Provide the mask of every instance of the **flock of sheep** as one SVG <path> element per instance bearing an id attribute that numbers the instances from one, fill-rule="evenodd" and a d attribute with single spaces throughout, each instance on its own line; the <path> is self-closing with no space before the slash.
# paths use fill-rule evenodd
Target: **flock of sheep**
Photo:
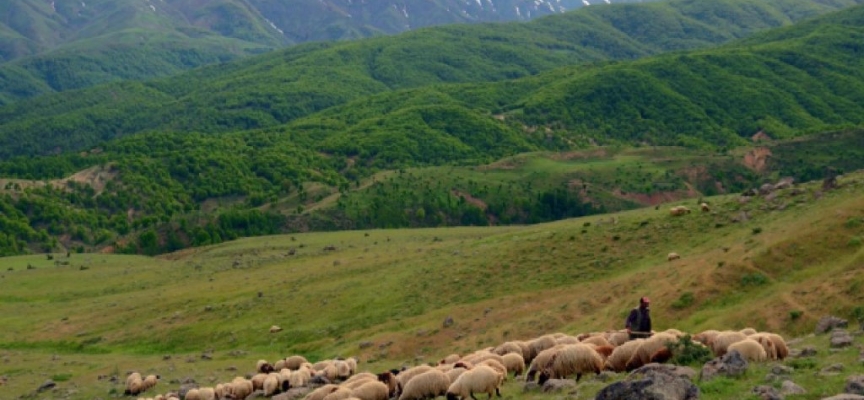
<path id="1" fill-rule="evenodd" d="M 667 362 L 674 356 L 675 344 L 687 334 L 674 329 L 655 333 L 648 339 L 630 340 L 626 331 L 595 332 L 573 336 L 561 333 L 549 334 L 525 341 L 510 341 L 466 355 L 450 354 L 434 365 L 424 365 L 392 370 L 377 374 L 366 372 L 357 373 L 357 360 L 353 358 L 321 361 L 313 364 L 296 355 L 270 363 L 264 360 L 258 360 L 255 374 L 211 387 L 192 389 L 185 393 L 184 400 L 244 399 L 258 389 L 267 397 L 296 388 L 309 388 L 304 400 L 427 400 L 442 396 L 450 400 L 476 399 L 474 395 L 480 393 L 500 396 L 500 388 L 510 375 L 532 382 L 536 379 L 541 384 L 550 379 L 580 378 L 587 374 L 599 374 L 605 370 L 617 372 L 631 371 L 652 362 Z M 740 331 L 705 331 L 692 336 L 694 345 L 706 347 L 718 357 L 735 350 L 749 361 L 758 362 L 785 358 L 789 352 L 784 339 L 779 335 L 748 328 Z M 126 394 L 137 395 L 155 386 L 159 376 L 153 375 L 143 378 L 137 372 L 129 375 L 126 382 Z M 180 394 L 170 393 L 140 400 L 180 400 Z"/>

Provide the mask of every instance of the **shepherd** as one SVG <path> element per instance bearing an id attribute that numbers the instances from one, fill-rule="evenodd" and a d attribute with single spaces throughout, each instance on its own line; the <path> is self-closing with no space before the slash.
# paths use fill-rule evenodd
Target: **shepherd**
<path id="1" fill-rule="evenodd" d="M 652 328 L 649 305 L 650 305 L 650 298 L 642 296 L 639 300 L 639 307 L 632 309 L 626 320 L 625 325 L 630 340 L 641 338 L 647 338 L 651 336 Z"/>

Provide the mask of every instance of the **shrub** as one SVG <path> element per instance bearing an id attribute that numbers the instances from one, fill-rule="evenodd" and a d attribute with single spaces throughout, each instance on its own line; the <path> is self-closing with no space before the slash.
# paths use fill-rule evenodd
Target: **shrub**
<path id="1" fill-rule="evenodd" d="M 755 235 L 758 234 L 762 232 L 762 228 L 760 227 L 755 227 L 752 229 L 752 233 Z"/>
<path id="2" fill-rule="evenodd" d="M 859 236 L 854 236 L 848 241 L 847 245 L 851 247 L 858 247 L 862 245 L 862 238 Z"/>
<path id="3" fill-rule="evenodd" d="M 799 310 L 793 310 L 789 312 L 790 319 L 793 321 L 797 320 L 803 315 L 803 311 Z"/>
<path id="4" fill-rule="evenodd" d="M 768 283 L 768 278 L 764 275 L 760 273 L 754 273 L 750 274 L 746 274 L 742 276 L 741 281 L 742 285 L 747 286 L 759 286 L 764 285 Z"/>
<path id="5" fill-rule="evenodd" d="M 855 228 L 860 227 L 863 223 L 864 225 L 864 220 L 860 217 L 850 217 L 845 223 L 844 225 L 848 228 Z"/>
<path id="6" fill-rule="evenodd" d="M 690 306 L 695 302 L 695 298 L 692 292 L 685 292 L 675 301 L 671 305 L 673 309 L 682 309 L 686 308 Z"/>
<path id="7" fill-rule="evenodd" d="M 673 355 L 670 363 L 678 365 L 689 366 L 696 366 L 700 367 L 713 358 L 711 351 L 706 347 L 694 342 L 690 335 L 685 335 L 676 343 L 667 343 L 667 347 L 669 348 Z"/>

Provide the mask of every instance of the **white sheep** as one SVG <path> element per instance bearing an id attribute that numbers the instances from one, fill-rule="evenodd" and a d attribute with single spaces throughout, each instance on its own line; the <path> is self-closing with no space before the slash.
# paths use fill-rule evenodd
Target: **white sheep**
<path id="1" fill-rule="evenodd" d="M 598 374 L 602 371 L 604 364 L 603 358 L 590 345 L 582 344 L 566 345 L 558 350 L 553 356 L 551 360 L 541 370 L 538 381 L 541 385 L 551 378 L 566 378 L 575 374 L 578 382 L 583 374 L 591 373 Z"/>
<path id="2" fill-rule="evenodd" d="M 451 384 L 449 377 L 443 372 L 434 369 L 422 373 L 414 377 L 405 385 L 398 400 L 423 400 L 432 399 L 439 396 L 445 396 Z"/>
<path id="3" fill-rule="evenodd" d="M 403 371 L 396 376 L 397 388 L 397 394 L 401 394 L 402 391 L 407 383 L 414 377 L 422 373 L 432 370 L 433 368 L 429 366 L 425 365 L 416 366 Z"/>
<path id="4" fill-rule="evenodd" d="M 753 339 L 748 338 L 729 345 L 727 349 L 727 353 L 734 351 L 739 352 L 743 357 L 749 361 L 758 362 L 762 362 L 767 360 L 767 355 L 765 350 L 761 344 Z"/>
<path id="5" fill-rule="evenodd" d="M 352 396 L 362 400 L 388 400 L 390 397 L 390 389 L 385 383 L 375 380 L 371 381 L 366 381 L 358 387 L 352 389 Z"/>
<path id="6" fill-rule="evenodd" d="M 322 400 L 344 400 L 348 398 L 353 396 L 353 390 L 346 388 L 340 387 L 330 393 L 326 395 Z"/>
<path id="7" fill-rule="evenodd" d="M 682 257 L 677 253 L 675 252 L 670 252 L 667 256 L 667 261 L 671 261 L 678 260 Z"/>
<path id="8" fill-rule="evenodd" d="M 712 351 L 716 357 L 720 357 L 726 354 L 727 350 L 730 345 L 743 340 L 748 337 L 742 333 L 735 331 L 725 331 L 719 333 L 714 339 L 712 343 Z"/>
<path id="9" fill-rule="evenodd" d="M 679 216 L 683 215 L 688 214 L 692 211 L 691 210 L 685 206 L 677 206 L 670 208 L 670 215 L 675 216 Z"/>
<path id="10" fill-rule="evenodd" d="M 286 358 L 285 361 L 285 367 L 292 370 L 296 370 L 300 368 L 303 363 L 309 363 L 305 357 L 298 355 L 294 355 Z"/>
<path id="11" fill-rule="evenodd" d="M 454 400 L 460 398 L 464 400 L 469 397 L 475 400 L 474 393 L 487 393 L 490 399 L 494 394 L 501 398 L 500 389 L 504 379 L 492 368 L 485 366 L 478 366 L 461 374 L 457 380 L 451 384 L 447 391 L 447 400 Z"/>
<path id="12" fill-rule="evenodd" d="M 512 372 L 514 375 L 514 377 L 523 374 L 525 369 L 525 363 L 521 353 L 508 353 L 502 356 L 505 366 L 508 372 Z"/>
<path id="13" fill-rule="evenodd" d="M 636 339 L 624 343 L 614 349 L 610 356 L 606 359 L 605 366 L 606 369 L 616 372 L 622 372 L 626 371 L 627 362 L 631 359 L 641 344 L 646 339 Z"/>
<path id="14" fill-rule="evenodd" d="M 339 386 L 332 384 L 326 384 L 314 390 L 308 394 L 305 398 L 305 400 L 323 400 L 326 396 L 339 389 Z"/>
<path id="15" fill-rule="evenodd" d="M 142 393 L 145 389 L 143 380 L 140 374 L 136 372 L 134 372 L 128 376 L 126 380 L 126 388 L 123 394 L 132 395 L 136 395 Z"/>

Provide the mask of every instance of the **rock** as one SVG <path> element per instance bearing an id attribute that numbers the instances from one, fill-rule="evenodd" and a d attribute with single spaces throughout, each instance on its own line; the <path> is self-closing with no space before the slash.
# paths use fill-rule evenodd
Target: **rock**
<path id="1" fill-rule="evenodd" d="M 751 392 L 763 400 L 783 400 L 785 397 L 781 394 L 774 387 L 762 385 L 752 388 Z"/>
<path id="2" fill-rule="evenodd" d="M 745 211 L 741 211 L 738 215 L 732 218 L 732 222 L 745 222 L 749 220 L 750 218 L 749 214 Z"/>
<path id="3" fill-rule="evenodd" d="M 808 346 L 803 348 L 798 355 L 798 357 L 812 357 L 816 355 L 817 354 L 817 350 L 815 348 L 811 347 Z"/>
<path id="4" fill-rule="evenodd" d="M 183 383 L 177 391 L 178 394 L 180 398 L 185 398 L 186 395 L 189 390 L 199 388 L 198 384 L 192 383 Z"/>
<path id="5" fill-rule="evenodd" d="M 815 329 L 815 333 L 818 334 L 826 333 L 836 328 L 848 328 L 848 321 L 834 316 L 825 316 L 820 319 Z"/>
<path id="6" fill-rule="evenodd" d="M 800 386 L 789 380 L 785 380 L 781 385 L 781 389 L 780 390 L 781 394 L 786 395 L 790 395 L 805 394 L 806 390 Z"/>
<path id="7" fill-rule="evenodd" d="M 696 371 L 689 367 L 680 366 L 672 364 L 649 363 L 631 372 L 630 376 L 638 374 L 646 374 L 651 371 L 671 374 L 678 377 L 685 378 L 691 381 L 695 380 L 697 373 Z"/>
<path id="8" fill-rule="evenodd" d="M 306 395 L 312 391 L 308 388 L 304 387 L 299 387 L 297 388 L 293 388 L 281 394 L 272 397 L 271 400 L 295 400 L 305 398 Z"/>
<path id="9" fill-rule="evenodd" d="M 860 395 L 850 394 L 841 394 L 837 395 L 821 399 L 822 400 L 864 400 L 864 396 Z"/>
<path id="10" fill-rule="evenodd" d="M 443 326 L 444 328 L 448 328 L 452 326 L 454 323 L 454 318 L 453 320 L 452 316 L 447 316 L 443 322 Z"/>
<path id="11" fill-rule="evenodd" d="M 313 376 L 308 382 L 309 386 L 313 386 L 316 387 L 325 385 L 331 383 L 328 379 L 322 376 Z"/>
<path id="12" fill-rule="evenodd" d="M 847 347 L 852 345 L 854 341 L 853 337 L 845 330 L 834 330 L 831 335 L 830 344 L 830 348 L 842 348 Z"/>
<path id="13" fill-rule="evenodd" d="M 768 183 L 761 185 L 759 189 L 759 194 L 764 196 L 769 194 L 774 191 L 774 186 Z"/>
<path id="14" fill-rule="evenodd" d="M 530 392 L 539 391 L 541 387 L 538 383 L 534 382 L 528 382 L 523 385 L 523 392 Z"/>
<path id="15" fill-rule="evenodd" d="M 845 370 L 845 366 L 842 364 L 836 363 L 822 369 L 821 372 L 824 373 L 828 373 L 841 372 Z"/>
<path id="16" fill-rule="evenodd" d="M 659 370 L 650 370 L 640 379 L 631 379 L 633 374 L 626 380 L 617 382 L 603 388 L 596 396 L 595 400 L 695 400 L 699 398 L 699 389 L 690 380 Z"/>
<path id="17" fill-rule="evenodd" d="M 794 372 L 794 369 L 790 367 L 784 365 L 778 364 L 771 367 L 771 373 L 778 375 L 788 375 Z"/>
<path id="18" fill-rule="evenodd" d="M 610 371 L 602 371 L 601 373 L 596 375 L 594 379 L 595 380 L 602 382 L 607 382 L 616 379 L 617 375 L 617 373 Z"/>
<path id="19" fill-rule="evenodd" d="M 845 393 L 864 395 L 864 375 L 854 375 L 856 376 L 851 376 L 847 379 L 845 389 Z"/>
<path id="20" fill-rule="evenodd" d="M 747 361 L 742 357 L 740 353 L 736 351 L 732 351 L 721 357 L 716 358 L 706 363 L 702 368 L 701 381 L 707 381 L 719 376 L 736 377 L 744 374 L 748 367 Z"/>
<path id="21" fill-rule="evenodd" d="M 575 380 L 567 379 L 550 379 L 542 384 L 542 391 L 545 393 L 564 393 L 574 395 L 577 393 L 576 384 Z"/>
<path id="22" fill-rule="evenodd" d="M 792 177 L 784 177 L 774 185 L 774 189 L 776 190 L 780 190 L 790 188 L 794 182 L 794 178 Z"/>
<path id="23" fill-rule="evenodd" d="M 267 398 L 264 394 L 263 390 L 256 390 L 243 399 L 245 400 L 260 399 Z"/>
<path id="24" fill-rule="evenodd" d="M 373 346 L 374 344 L 373 342 L 369 341 L 363 341 L 358 344 L 358 347 L 361 349 L 365 349 Z"/>
<path id="25" fill-rule="evenodd" d="M 56 387 L 56 383 L 52 380 L 49 379 L 37 388 L 37 392 L 42 392 L 53 388 Z"/>

